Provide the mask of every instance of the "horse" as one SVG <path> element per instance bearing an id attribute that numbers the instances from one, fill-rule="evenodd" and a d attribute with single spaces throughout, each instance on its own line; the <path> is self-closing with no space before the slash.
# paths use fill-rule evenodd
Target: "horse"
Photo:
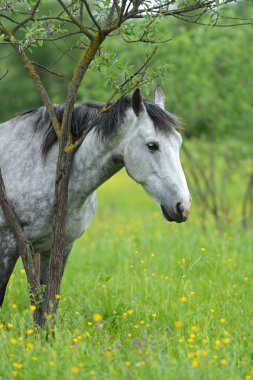
<path id="1" fill-rule="evenodd" d="M 84 232 L 92 219 L 97 207 L 96 189 L 117 172 L 124 167 L 131 178 L 143 187 L 160 206 L 166 220 L 180 223 L 187 220 L 191 204 L 191 199 L 184 173 L 180 163 L 179 152 L 183 140 L 177 130 L 180 125 L 179 119 L 164 109 L 165 96 L 158 85 L 155 90 L 155 103 L 145 100 L 138 89 L 130 96 L 124 95 L 105 112 L 103 103 L 88 102 L 75 106 L 71 126 L 73 137 L 75 141 L 86 131 L 86 136 L 74 156 L 68 188 L 68 210 L 64 256 L 64 266 L 74 243 Z M 35 252 L 40 254 L 40 283 L 45 285 L 50 253 L 53 239 L 52 222 L 56 169 L 59 146 L 49 115 L 45 107 L 41 107 L 26 112 L 0 125 L 0 166 L 5 185 L 6 194 L 27 236 L 32 243 Z M 19 256 L 17 243 L 0 208 L 0 306 L 2 306 L 8 281 Z M 63 119 L 64 105 L 53 105 L 59 122 Z"/>

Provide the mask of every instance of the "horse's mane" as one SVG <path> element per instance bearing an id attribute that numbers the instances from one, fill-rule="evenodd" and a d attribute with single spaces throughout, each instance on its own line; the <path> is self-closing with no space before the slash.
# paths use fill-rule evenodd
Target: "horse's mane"
<path id="1" fill-rule="evenodd" d="M 124 121 L 126 110 L 133 106 L 131 98 L 127 96 L 124 96 L 115 103 L 110 105 L 109 109 L 107 111 L 103 111 L 104 104 L 92 102 L 88 102 L 75 106 L 73 112 L 71 129 L 72 131 L 74 141 L 78 140 L 85 130 L 94 128 L 100 137 L 103 139 L 109 138 Z M 41 148 L 42 155 L 45 157 L 51 148 L 57 141 L 57 137 L 54 130 L 48 113 L 45 107 L 42 107 L 30 110 L 20 115 L 22 117 L 26 117 L 33 116 L 34 131 L 43 133 L 43 138 Z M 179 121 L 174 115 L 164 110 L 159 106 L 152 103 L 144 99 L 144 103 L 149 116 L 153 122 L 157 130 L 165 134 L 173 132 L 173 128 L 179 128 Z M 54 109 L 59 123 L 63 122 L 62 121 L 64 110 L 64 105 L 54 105 Z"/>

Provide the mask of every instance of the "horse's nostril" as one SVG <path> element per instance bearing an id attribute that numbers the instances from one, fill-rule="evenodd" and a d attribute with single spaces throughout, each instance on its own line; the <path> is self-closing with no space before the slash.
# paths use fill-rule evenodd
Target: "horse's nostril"
<path id="1" fill-rule="evenodd" d="M 179 215 L 182 216 L 184 211 L 184 207 L 183 203 L 180 202 L 176 204 L 176 209 Z"/>

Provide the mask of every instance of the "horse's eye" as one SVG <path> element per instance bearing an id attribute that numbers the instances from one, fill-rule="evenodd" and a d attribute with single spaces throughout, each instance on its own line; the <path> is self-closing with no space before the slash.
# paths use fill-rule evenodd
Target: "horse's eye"
<path id="1" fill-rule="evenodd" d="M 154 152 L 158 150 L 159 150 L 159 144 L 156 142 L 151 142 L 147 144 L 147 146 L 150 152 Z"/>

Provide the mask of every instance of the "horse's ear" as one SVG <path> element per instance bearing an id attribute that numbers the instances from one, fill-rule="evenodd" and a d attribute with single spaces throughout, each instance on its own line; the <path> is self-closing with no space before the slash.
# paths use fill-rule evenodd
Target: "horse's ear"
<path id="1" fill-rule="evenodd" d="M 137 88 L 134 92 L 132 96 L 132 104 L 133 110 L 136 116 L 138 117 L 142 113 L 145 111 L 145 106 L 143 102 L 143 101 L 139 88 Z"/>
<path id="2" fill-rule="evenodd" d="M 157 85 L 155 89 L 155 104 L 159 105 L 163 110 L 165 107 L 165 96 L 159 85 Z"/>

